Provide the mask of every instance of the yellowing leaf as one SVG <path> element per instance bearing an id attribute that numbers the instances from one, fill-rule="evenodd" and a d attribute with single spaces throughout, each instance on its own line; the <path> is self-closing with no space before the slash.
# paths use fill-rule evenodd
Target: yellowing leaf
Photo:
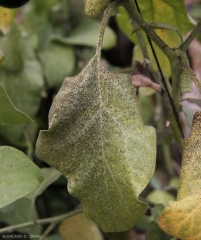
<path id="1" fill-rule="evenodd" d="M 2 7 L 0 7 L 0 29 L 5 35 L 7 32 L 8 26 L 9 26 L 15 17 L 18 11 L 18 9 L 10 9 Z"/>
<path id="2" fill-rule="evenodd" d="M 147 208 L 147 204 L 138 200 L 139 195 L 148 183 L 153 174 L 155 166 L 156 148 L 155 130 L 151 127 L 144 126 L 139 112 L 135 88 L 132 87 L 130 77 L 126 74 L 117 74 L 108 72 L 103 66 L 98 67 L 98 58 L 96 54 L 79 75 L 71 78 L 66 78 L 59 92 L 55 98 L 49 114 L 49 130 L 40 132 L 37 142 L 36 149 L 36 153 L 39 158 L 58 170 L 68 178 L 68 189 L 70 194 L 78 198 L 83 204 L 85 214 L 87 218 L 92 220 L 104 231 L 114 232 L 115 231 L 124 231 L 134 226 L 144 214 Z"/>
<path id="3" fill-rule="evenodd" d="M 69 218 L 68 218 L 61 223 L 59 229 L 60 234 L 62 235 L 65 240 L 90 240 L 103 240 L 103 237 L 100 231 L 97 227 L 94 222 L 87 219 L 86 218 L 83 213 L 81 213 Z"/>
<path id="4" fill-rule="evenodd" d="M 200 240 L 201 236 L 201 229 L 200 225 L 201 217 L 201 177 L 201 112 L 197 112 L 194 116 L 192 130 L 190 136 L 185 140 L 184 145 L 184 151 L 182 161 L 182 167 L 179 180 L 179 187 L 177 199 L 178 201 L 174 202 L 170 202 L 163 212 L 159 218 L 159 224 L 162 229 L 168 233 L 183 240 Z"/>
<path id="5" fill-rule="evenodd" d="M 10 31 L 8 35 L 0 38 L 0 43 L 1 49 L 4 55 L 5 55 L 3 64 L 1 65 L 0 70 L 3 69 L 7 70 L 9 73 L 11 72 L 15 73 L 18 72 L 23 69 L 24 63 L 22 48 L 25 46 L 22 46 L 22 33 L 20 29 L 17 25 L 16 23 L 13 23 L 10 28 Z"/>
<path id="6" fill-rule="evenodd" d="M 143 60 L 143 58 L 141 50 L 139 46 L 138 40 L 136 36 L 136 34 L 130 34 L 132 33 L 134 28 L 130 22 L 130 18 L 127 12 L 123 7 L 119 7 L 119 13 L 117 16 L 117 21 L 120 28 L 132 42 L 136 44 L 135 48 L 134 49 L 134 57 L 133 61 L 137 60 L 139 61 Z M 157 33 L 169 46 L 174 47 L 178 46 L 181 41 L 177 34 L 174 32 L 170 31 L 171 35 L 170 37 L 168 34 L 168 30 L 156 30 Z M 160 62 L 163 62 L 163 71 L 167 74 L 165 75 L 170 76 L 171 71 L 170 70 L 170 65 L 168 59 L 160 49 L 153 43 L 157 56 Z M 155 69 L 157 69 L 157 68 L 151 49 L 146 37 L 143 33 L 150 59 Z"/>
<path id="7" fill-rule="evenodd" d="M 172 1 L 166 0 L 147 0 L 146 2 L 143 0 L 138 0 L 138 3 L 142 14 L 146 21 L 151 22 L 153 21 L 158 22 L 166 23 L 170 24 L 175 27 L 183 34 L 185 34 L 192 26 L 187 15 L 187 14 L 183 0 Z"/>
<path id="8" fill-rule="evenodd" d="M 168 205 L 162 213 L 159 218 L 159 222 L 158 222 L 161 229 L 162 229 L 169 234 L 183 240 L 200 240 L 201 236 L 201 224 L 200 226 L 201 217 L 200 219 L 201 213 L 201 195 L 197 193 L 197 195 L 190 196 L 176 202 L 170 201 Z"/>
<path id="9" fill-rule="evenodd" d="M 191 196 L 195 194 L 201 194 L 201 187 L 200 189 L 201 182 L 201 112 L 195 112 L 193 120 L 193 124 L 190 136 L 186 139 L 185 140 L 184 144 L 185 148 L 183 155 L 182 162 L 182 167 L 180 175 L 179 182 L 178 197 L 177 195 L 178 200 L 182 199 L 186 197 Z"/>

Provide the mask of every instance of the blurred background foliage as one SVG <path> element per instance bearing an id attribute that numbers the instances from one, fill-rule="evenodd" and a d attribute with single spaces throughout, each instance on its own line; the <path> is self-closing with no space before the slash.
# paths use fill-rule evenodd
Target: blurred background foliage
<path id="1" fill-rule="evenodd" d="M 76 75 L 95 53 L 100 23 L 100 19 L 91 19 L 84 14 L 84 0 L 32 0 L 20 9 L 10 10 L 0 7 L 0 83 L 4 88 L 15 106 L 32 118 L 36 122 L 9 126 L 0 126 L 0 145 L 13 146 L 23 151 L 40 167 L 49 167 L 34 156 L 35 144 L 39 129 L 48 129 L 48 112 L 52 102 L 65 77 Z M 176 196 L 181 160 L 181 155 L 172 137 L 172 133 L 168 127 L 169 122 L 167 112 L 162 103 L 161 97 L 150 88 L 140 88 L 138 96 L 142 116 L 145 124 L 152 125 L 157 129 L 157 162 L 155 174 L 150 183 L 140 196 L 151 205 L 146 214 L 134 228 L 127 232 L 121 233 L 102 233 L 95 225 L 80 214 L 69 219 L 53 230 L 46 240 L 60 240 L 64 239 L 75 240 L 103 239 L 108 240 L 150 240 L 173 239 L 161 230 L 157 224 L 157 218 L 169 200 L 174 200 Z M 135 60 L 143 61 L 136 36 L 131 34 L 133 29 L 127 14 L 123 8 L 119 8 L 116 17 L 112 17 L 106 31 L 102 50 L 102 64 L 113 72 L 126 68 L 132 68 Z M 167 0 L 151 0 L 145 5 L 143 0 L 139 0 L 139 5 L 146 20 L 150 22 L 156 21 L 171 24 L 178 29 L 184 37 L 193 26 L 192 22 L 201 19 L 201 2 L 193 0 L 186 1 L 185 7 L 183 1 L 174 1 L 167 9 Z M 52 184 L 47 184 L 46 188 L 43 193 L 36 198 L 35 215 L 40 218 L 45 218 L 73 210 L 79 205 L 79 201 L 69 195 L 66 189 L 66 181 L 64 177 L 56 176 Z M 30 198 L 22 198 L 0 209 L 0 228 L 7 226 L 30 221 L 30 214 L 33 209 Z M 182 104 L 184 114 L 181 114 L 181 121 L 186 138 L 190 131 L 192 116 L 195 111 L 200 110 L 200 97 L 194 88 L 193 93 L 184 95 Z M 188 53 L 191 65 L 198 77 L 201 77 L 201 48 L 200 37 L 192 43 Z M 176 32 L 162 29 L 156 31 L 171 47 L 178 46 L 181 40 Z M 24 233 L 28 235 L 41 235 L 48 225 L 21 228 L 16 233 Z M 170 77 L 170 69 L 167 60 L 159 49 L 155 49 L 167 79 Z M 191 97 L 199 99 L 195 102 L 186 101 Z M 147 42 L 148 51 L 151 59 L 155 64 Z M 189 16 L 194 19 L 190 23 Z M 153 8 L 149 7 L 152 2 Z M 188 17 L 185 8 L 188 12 Z"/>

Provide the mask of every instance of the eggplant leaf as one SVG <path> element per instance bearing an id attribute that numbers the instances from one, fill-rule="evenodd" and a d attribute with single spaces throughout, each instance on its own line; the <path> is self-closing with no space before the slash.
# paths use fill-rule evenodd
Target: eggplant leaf
<path id="1" fill-rule="evenodd" d="M 78 198 L 83 204 L 86 217 L 94 221 L 104 231 L 124 231 L 134 226 L 144 214 L 147 208 L 147 204 L 138 200 L 139 195 L 148 183 L 153 174 L 155 166 L 156 146 L 155 130 L 151 127 L 144 126 L 139 112 L 135 88 L 131 86 L 131 80 L 127 74 L 120 74 L 110 73 L 103 66 L 98 67 L 98 58 L 96 54 L 79 75 L 70 78 L 66 78 L 59 92 L 55 98 L 49 114 L 49 130 L 40 132 L 36 147 L 36 153 L 39 158 L 58 170 L 68 178 L 68 189 L 70 194 Z"/>
<path id="2" fill-rule="evenodd" d="M 182 166 L 179 181 L 179 186 L 177 198 L 177 201 L 170 201 L 168 205 L 161 214 L 159 218 L 159 225 L 163 230 L 172 235 L 180 239 L 185 240 L 200 240 L 201 232 L 200 222 L 201 220 L 201 210 L 200 206 L 201 192 L 200 184 L 201 184 L 201 141 L 201 112 L 196 112 L 194 116 L 192 129 L 190 135 L 184 142 L 184 150 L 182 160 Z"/>

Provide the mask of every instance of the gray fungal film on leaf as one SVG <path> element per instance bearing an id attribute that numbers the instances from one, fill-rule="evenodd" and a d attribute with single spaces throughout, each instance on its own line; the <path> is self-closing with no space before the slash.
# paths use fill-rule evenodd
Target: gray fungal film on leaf
<path id="1" fill-rule="evenodd" d="M 155 167 L 156 149 L 156 136 L 154 128 L 145 126 L 140 116 L 136 94 L 136 89 L 132 86 L 130 77 L 126 74 L 121 74 L 111 73 L 100 65 L 100 50 L 101 38 L 99 38 L 97 50 L 97 53 L 76 77 L 69 77 L 65 79 L 62 86 L 54 100 L 49 113 L 49 129 L 46 131 L 40 131 L 36 146 L 36 153 L 39 158 L 62 173 L 68 180 L 68 190 L 71 195 L 78 198 L 83 205 L 84 212 L 87 218 L 94 221 L 103 231 L 110 232 L 119 232 L 128 230 L 136 224 L 144 214 L 147 208 L 147 203 L 140 201 L 138 197 L 150 180 L 154 172 Z M 100 31 L 102 35 L 104 31 Z"/>
<path id="2" fill-rule="evenodd" d="M 68 190 L 70 194 L 78 198 L 83 204 L 85 213 L 88 218 L 94 221 L 105 231 L 124 231 L 132 227 L 143 215 L 148 205 L 138 200 L 138 196 L 148 183 L 154 172 L 156 148 L 155 145 L 155 130 L 151 127 L 144 126 L 139 111 L 135 90 L 132 86 L 128 75 L 111 73 L 102 67 L 97 70 L 97 57 L 95 56 L 82 71 L 78 76 L 70 78 L 66 78 L 59 92 L 55 98 L 49 114 L 49 130 L 40 132 L 36 147 L 36 151 L 38 157 L 60 171 L 68 180 Z"/>

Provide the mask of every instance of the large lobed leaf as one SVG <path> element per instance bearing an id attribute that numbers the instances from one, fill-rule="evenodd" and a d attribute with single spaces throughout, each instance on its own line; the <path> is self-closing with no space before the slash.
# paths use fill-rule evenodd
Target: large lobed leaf
<path id="1" fill-rule="evenodd" d="M 95 221 L 103 231 L 124 231 L 135 225 L 143 215 L 147 208 L 147 204 L 138 200 L 138 197 L 153 175 L 155 165 L 156 145 L 155 132 L 153 128 L 144 126 L 139 111 L 136 96 L 136 90 L 131 85 L 131 81 L 128 75 L 111 73 L 102 67 L 98 67 L 97 58 L 96 54 L 77 77 L 66 78 L 59 92 L 55 98 L 49 114 L 49 130 L 40 132 L 37 142 L 36 149 L 36 153 L 39 158 L 58 170 L 68 178 L 68 189 L 70 194 L 78 198 L 83 204 L 84 208 L 84 212 L 88 219 Z"/>
<path id="2" fill-rule="evenodd" d="M 162 229 L 168 233 L 179 238 L 183 240 L 200 240 L 201 232 L 200 222 L 201 220 L 201 209 L 200 205 L 201 193 L 201 134 L 200 130 L 201 128 L 201 112 L 197 112 L 194 116 L 193 124 L 191 133 L 189 137 L 184 141 L 184 151 L 182 161 L 182 167 L 180 175 L 179 183 L 179 187 L 178 194 L 176 202 L 170 201 L 168 205 L 162 213 L 159 219 L 159 224 Z"/>

